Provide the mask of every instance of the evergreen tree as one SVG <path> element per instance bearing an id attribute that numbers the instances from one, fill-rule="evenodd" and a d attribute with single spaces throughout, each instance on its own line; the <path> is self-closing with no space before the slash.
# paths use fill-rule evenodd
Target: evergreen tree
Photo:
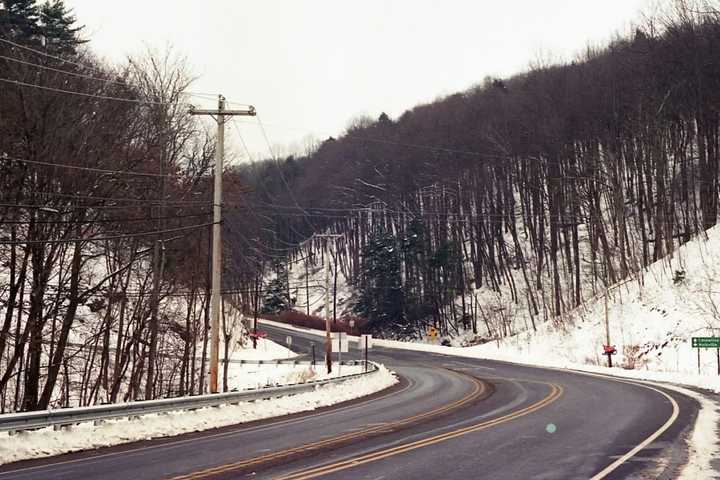
<path id="1" fill-rule="evenodd" d="M 25 43 L 29 43 L 37 40 L 36 37 L 39 32 L 38 21 L 39 23 L 39 11 L 37 6 L 35 0 L 5 0 L 0 3 L 3 7 L 0 11 L 0 32 L 4 37 Z"/>
<path id="2" fill-rule="evenodd" d="M 413 322 L 416 330 L 421 331 L 425 329 L 427 318 L 433 314 L 433 305 L 426 302 L 423 296 L 423 277 L 428 269 L 425 245 L 427 231 L 421 219 L 414 219 L 409 224 L 402 239 L 401 246 L 405 268 L 405 279 L 404 288 L 406 312 L 409 321 Z"/>
<path id="3" fill-rule="evenodd" d="M 275 260 L 274 265 L 276 275 L 274 279 L 268 282 L 265 294 L 263 300 L 262 313 L 273 314 L 288 310 L 293 307 L 288 290 L 288 281 L 289 277 L 285 262 L 281 260 Z"/>
<path id="4" fill-rule="evenodd" d="M 80 39 L 78 34 L 84 28 L 83 26 L 75 27 L 76 19 L 71 10 L 67 8 L 62 0 L 47 0 L 40 8 L 39 12 L 40 26 L 40 32 L 45 37 L 46 47 L 50 52 L 65 54 L 75 54 L 77 46 L 87 41 Z"/>
<path id="5" fill-rule="evenodd" d="M 366 244 L 362 251 L 362 263 L 359 290 L 359 297 L 355 307 L 356 313 L 368 319 L 368 328 L 372 331 L 394 335 L 405 336 L 411 334 L 408 328 L 407 317 L 405 310 L 405 297 L 402 284 L 401 269 L 401 257 L 397 238 L 390 234 L 379 232 Z"/>

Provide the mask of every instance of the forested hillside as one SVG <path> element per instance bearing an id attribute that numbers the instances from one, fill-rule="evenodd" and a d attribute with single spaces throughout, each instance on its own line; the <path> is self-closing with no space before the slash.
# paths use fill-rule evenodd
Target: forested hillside
<path id="1" fill-rule="evenodd" d="M 224 172 L 223 225 L 223 288 L 227 311 L 220 336 L 226 345 L 235 339 L 230 310 L 276 312 L 310 300 L 321 289 L 319 268 L 328 256 L 333 269 L 333 289 L 343 290 L 343 313 L 364 317 L 367 330 L 387 336 L 417 337 L 432 323 L 445 335 L 471 330 L 484 340 L 507 336 L 549 320 L 563 324 L 567 312 L 621 279 L 637 273 L 716 223 L 718 214 L 718 132 L 720 116 L 720 15 L 709 6 L 698 10 L 679 2 L 673 13 L 644 22 L 630 35 L 602 48 L 589 48 L 575 62 L 540 66 L 510 78 L 489 78 L 474 88 L 411 109 L 398 118 L 358 119 L 342 136 L 327 139 L 304 155 L 231 167 Z M 206 390 L 210 303 L 209 254 L 215 138 L 190 111 L 191 104 L 215 102 L 217 97 L 191 91 L 192 74 L 175 54 L 153 52 L 114 66 L 96 58 L 81 26 L 62 1 L 4 0 L 0 12 L 0 412 L 198 393 Z M 306 240 L 319 233 L 343 234 L 339 240 Z M 355 293 L 349 301 L 345 282 Z"/>
<path id="2" fill-rule="evenodd" d="M 213 136 L 188 112 L 191 102 L 207 101 L 207 95 L 188 92 L 191 76 L 181 59 L 171 53 L 152 53 L 115 67 L 96 59 L 73 14 L 61 1 L 5 0 L 0 7 L 0 411 L 43 409 L 58 406 L 147 398 L 204 391 L 206 367 L 207 338 L 209 294 L 208 241 L 210 236 L 212 181 L 210 175 L 215 146 Z M 235 205 L 242 190 L 237 178 L 229 174 L 225 180 L 227 206 Z M 228 269 L 224 284 L 232 291 L 240 262 L 228 248 L 226 254 Z"/>
<path id="3" fill-rule="evenodd" d="M 507 335 L 520 328 L 509 314 L 522 308 L 528 328 L 536 327 L 538 319 L 561 321 L 563 315 L 597 292 L 674 251 L 680 244 L 717 223 L 718 209 L 718 136 L 720 103 L 720 16 L 708 6 L 702 12 L 680 1 L 672 13 L 646 21 L 632 33 L 603 48 L 588 48 L 575 62 L 541 66 L 507 79 L 487 79 L 479 86 L 408 111 L 395 120 L 383 114 L 376 120 L 357 121 L 341 138 L 329 138 L 306 156 L 257 164 L 243 173 L 254 188 L 249 205 L 257 214 L 272 218 L 275 250 L 280 251 L 321 230 L 344 234 L 338 245 L 338 267 L 356 287 L 358 295 L 355 312 L 368 318 L 376 332 L 419 333 L 431 322 L 451 334 L 463 325 L 492 337 Z M 495 306 L 480 301 L 487 292 L 495 292 Z M 309 246 L 293 254 L 303 258 L 312 252 Z M 477 325 L 480 317 L 488 323 L 486 329 Z"/>

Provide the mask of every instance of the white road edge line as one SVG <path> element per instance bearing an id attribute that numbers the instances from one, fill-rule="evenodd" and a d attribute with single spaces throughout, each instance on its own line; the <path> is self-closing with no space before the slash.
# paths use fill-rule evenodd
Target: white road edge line
<path id="1" fill-rule="evenodd" d="M 618 380 L 613 378 L 612 380 L 623 383 L 640 386 L 654 391 L 666 397 L 671 403 L 673 407 L 673 411 L 669 419 L 657 430 L 639 444 L 595 475 L 589 480 L 601 480 L 607 477 L 612 472 L 649 445 L 667 430 L 669 429 L 679 416 L 679 406 L 673 397 L 666 393 L 642 382 Z M 591 374 L 586 372 L 581 372 L 586 375 L 600 377 L 608 379 L 608 376 Z"/>

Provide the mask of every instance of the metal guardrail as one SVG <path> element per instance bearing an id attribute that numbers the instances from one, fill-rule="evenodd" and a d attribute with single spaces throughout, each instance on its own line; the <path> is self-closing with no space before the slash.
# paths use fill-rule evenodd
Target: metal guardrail
<path id="1" fill-rule="evenodd" d="M 258 360 L 230 359 L 228 363 L 236 364 L 257 365 L 324 365 L 324 360 L 313 362 L 310 360 L 301 360 L 290 358 L 288 359 Z M 362 361 L 353 361 L 347 362 L 343 361 L 341 365 L 351 365 L 362 364 Z M 225 363 L 226 360 L 220 359 L 220 363 Z"/>
<path id="2" fill-rule="evenodd" d="M 369 362 L 368 371 L 339 377 L 294 384 L 202 395 L 131 402 L 119 404 L 96 405 L 87 407 L 77 407 L 5 414 L 0 415 L 0 431 L 15 431 L 35 429 L 53 426 L 62 426 L 91 421 L 99 421 L 117 418 L 195 409 L 218 406 L 298 394 L 313 391 L 316 387 L 333 383 L 338 383 L 365 375 L 375 373 L 379 370 L 376 364 Z M 345 365 L 362 365 L 362 362 L 349 362 Z"/>

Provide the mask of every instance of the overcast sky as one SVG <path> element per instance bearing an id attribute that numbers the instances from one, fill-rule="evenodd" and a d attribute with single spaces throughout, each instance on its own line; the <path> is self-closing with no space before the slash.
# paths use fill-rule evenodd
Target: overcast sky
<path id="1" fill-rule="evenodd" d="M 149 48 L 163 50 L 170 44 L 177 53 L 187 57 L 192 72 L 199 77 L 192 90 L 224 94 L 230 100 L 255 106 L 273 144 L 285 151 L 302 146 L 309 134 L 319 139 L 340 133 L 358 115 L 378 116 L 384 110 L 394 119 L 415 105 L 480 83 L 485 76 L 508 76 L 521 71 L 538 58 L 572 58 L 587 45 L 607 42 L 616 32 L 624 32 L 648 9 L 648 0 L 523 0 L 508 1 L 460 0 L 135 0 L 65 0 L 79 19 L 95 53 L 114 62 Z M 268 149 L 253 118 L 238 126 L 254 156 L 267 156 Z M 245 158 L 233 126 L 228 136 L 239 161 Z M 214 102 L 198 100 L 198 105 L 212 107 Z"/>

